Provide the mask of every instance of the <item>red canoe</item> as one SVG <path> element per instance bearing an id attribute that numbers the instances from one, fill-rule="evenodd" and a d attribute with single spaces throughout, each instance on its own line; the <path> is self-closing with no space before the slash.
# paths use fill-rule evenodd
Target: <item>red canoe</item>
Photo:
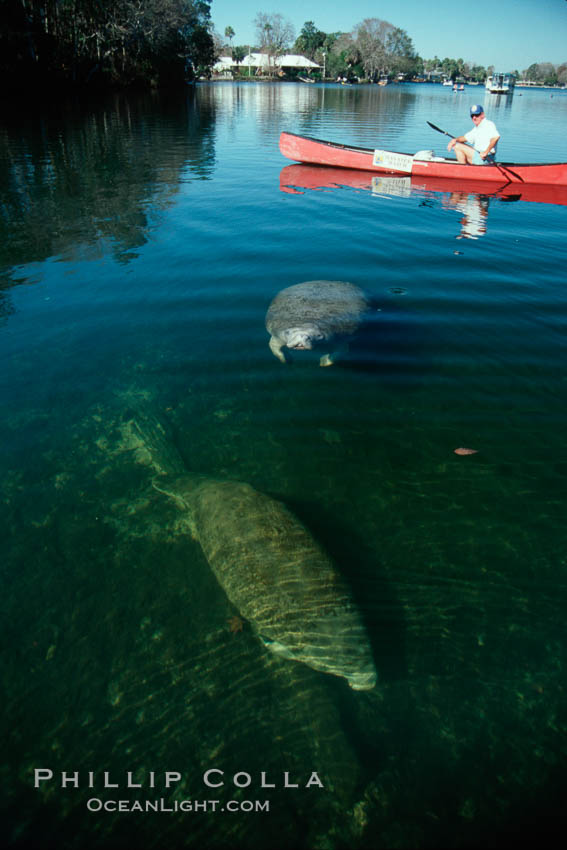
<path id="1" fill-rule="evenodd" d="M 520 163 L 498 163 L 482 165 L 460 165 L 455 160 L 442 157 L 426 158 L 428 151 L 415 155 L 363 148 L 320 140 L 305 136 L 282 132 L 280 139 L 280 151 L 286 157 L 297 162 L 380 173 L 401 174 L 417 177 L 468 180 L 496 183 L 551 185 L 556 186 L 567 186 L 567 163 L 524 164 Z"/>
<path id="2" fill-rule="evenodd" d="M 294 164 L 284 167 L 280 173 L 280 188 L 282 192 L 297 193 L 304 189 L 314 190 L 347 186 L 354 189 L 369 190 L 377 194 L 407 196 L 413 193 L 466 193 L 539 203 L 559 205 L 567 205 L 567 186 L 531 184 L 520 185 L 502 180 L 498 183 L 491 181 L 470 180 L 462 181 L 445 178 L 405 176 L 320 166 Z"/>

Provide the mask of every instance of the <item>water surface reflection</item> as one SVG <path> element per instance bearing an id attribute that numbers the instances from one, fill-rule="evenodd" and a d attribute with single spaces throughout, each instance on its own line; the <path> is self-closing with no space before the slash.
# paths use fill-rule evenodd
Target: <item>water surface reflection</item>
<path id="1" fill-rule="evenodd" d="M 280 191 L 294 193 L 304 190 L 317 190 L 347 187 L 358 190 L 366 190 L 379 197 L 420 197 L 441 199 L 443 209 L 453 210 L 462 215 L 460 232 L 457 238 L 476 239 L 486 234 L 491 198 L 503 202 L 526 202 L 567 206 L 567 187 L 527 185 L 505 182 L 500 185 L 478 181 L 460 181 L 437 178 L 379 175 L 363 171 L 296 164 L 283 167 L 280 173 Z"/>

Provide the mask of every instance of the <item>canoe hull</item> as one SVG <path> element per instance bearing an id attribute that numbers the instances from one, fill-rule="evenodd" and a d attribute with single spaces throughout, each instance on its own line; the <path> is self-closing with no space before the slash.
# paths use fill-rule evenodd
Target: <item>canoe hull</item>
<path id="1" fill-rule="evenodd" d="M 532 164 L 504 163 L 481 165 L 461 165 L 454 160 L 439 159 L 437 160 L 413 160 L 411 168 L 412 177 L 451 179 L 466 181 L 470 180 L 501 184 L 503 180 L 510 183 L 567 186 L 567 163 Z M 280 151 L 286 158 L 303 163 L 379 173 L 402 174 L 406 172 L 381 165 L 374 165 L 374 150 L 339 144 L 283 132 L 280 137 Z M 406 157 L 411 155 L 400 155 Z"/>

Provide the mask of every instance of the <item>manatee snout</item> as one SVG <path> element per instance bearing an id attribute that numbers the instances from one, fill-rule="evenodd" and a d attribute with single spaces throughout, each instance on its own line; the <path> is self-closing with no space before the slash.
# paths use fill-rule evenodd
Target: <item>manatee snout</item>
<path id="1" fill-rule="evenodd" d="M 314 325 L 308 327 L 284 329 L 280 334 L 280 338 L 286 347 L 296 350 L 310 350 L 318 343 L 325 339 L 325 334 Z"/>

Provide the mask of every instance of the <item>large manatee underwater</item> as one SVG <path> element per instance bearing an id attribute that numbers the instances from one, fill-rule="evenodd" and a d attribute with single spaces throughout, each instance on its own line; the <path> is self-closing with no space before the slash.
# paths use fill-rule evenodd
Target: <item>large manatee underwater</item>
<path id="1" fill-rule="evenodd" d="M 335 361 L 340 351 L 348 348 L 348 340 L 357 330 L 369 306 L 368 299 L 360 288 L 351 283 L 342 281 L 314 280 L 293 285 L 280 291 L 269 305 L 265 322 L 270 337 L 269 346 L 273 354 L 282 362 L 286 362 L 283 347 L 295 350 L 307 350 L 324 345 L 331 345 L 331 350 L 320 357 L 320 366 L 329 366 Z"/>
<path id="2" fill-rule="evenodd" d="M 183 465 L 170 443 L 165 443 L 162 425 L 147 420 L 135 419 L 130 424 L 151 457 L 151 463 L 159 474 L 152 483 L 156 489 L 172 498 L 180 509 L 185 512 L 194 537 L 200 544 L 210 566 L 229 599 L 269 650 L 285 658 L 300 661 L 317 670 L 345 678 L 352 689 L 359 690 L 371 689 L 376 684 L 376 672 L 366 629 L 346 583 L 331 559 L 304 526 L 284 504 L 256 490 L 246 483 L 178 474 Z"/>

